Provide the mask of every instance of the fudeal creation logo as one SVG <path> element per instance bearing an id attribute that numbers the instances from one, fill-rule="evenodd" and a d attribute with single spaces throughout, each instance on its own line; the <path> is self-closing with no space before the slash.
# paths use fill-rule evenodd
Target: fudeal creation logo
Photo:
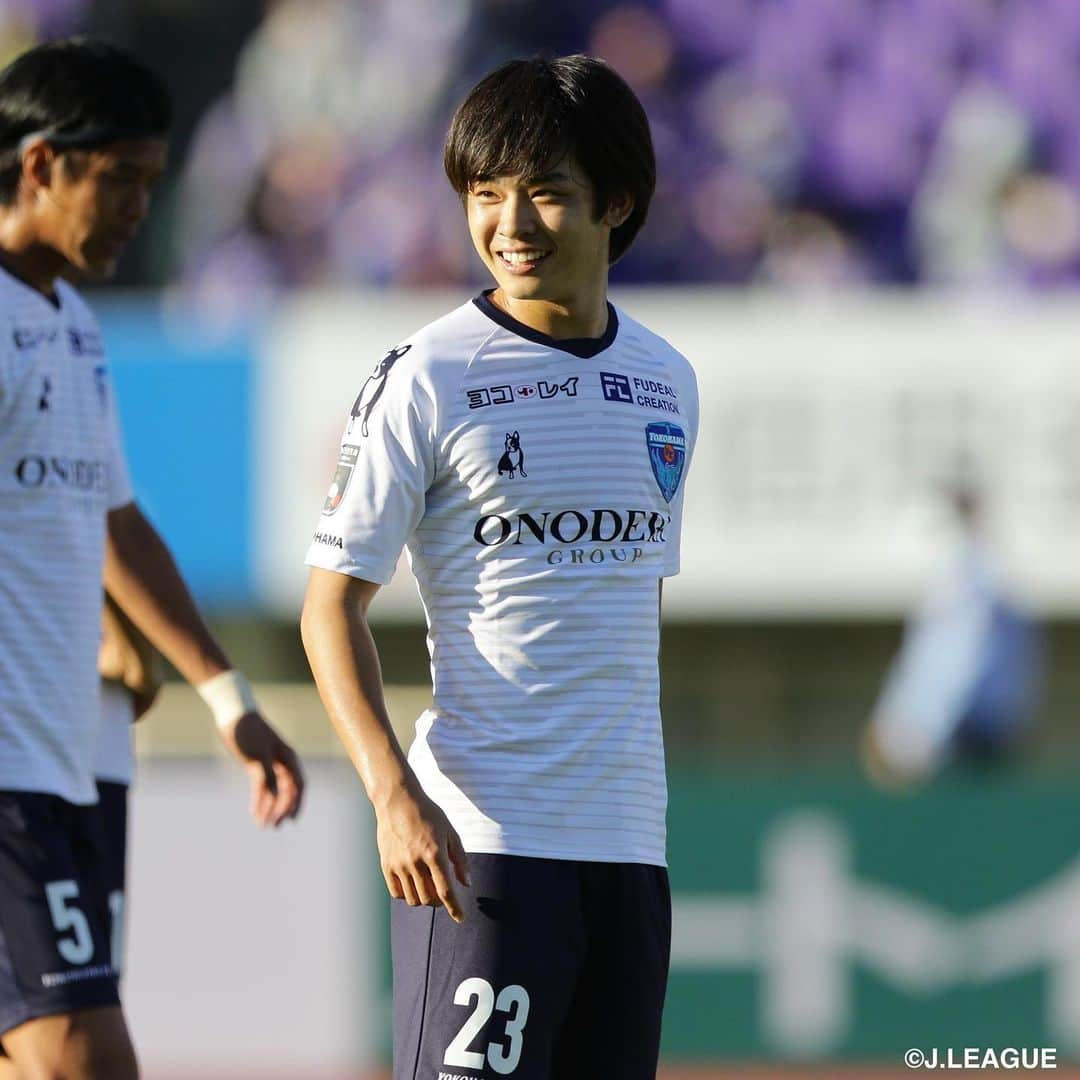
<path id="1" fill-rule="evenodd" d="M 601 392 L 605 401 L 634 405 L 644 408 L 679 415 L 681 410 L 678 404 L 678 393 L 673 385 L 654 379 L 627 376 L 620 373 L 600 371 Z"/>
<path id="2" fill-rule="evenodd" d="M 600 371 L 602 393 L 605 400 L 630 404 L 634 404 L 634 398 L 631 390 L 629 378 L 619 373 Z"/>
<path id="3" fill-rule="evenodd" d="M 341 504 L 359 454 L 360 447 L 352 444 L 342 444 L 339 459 L 329 487 L 323 509 L 323 515 L 333 514 Z"/>
<path id="4" fill-rule="evenodd" d="M 664 421 L 649 423 L 646 428 L 646 443 L 653 474 L 666 501 L 670 503 L 677 490 L 683 474 L 686 460 L 686 440 L 684 432 L 679 426 Z"/>
<path id="5" fill-rule="evenodd" d="M 104 346 L 100 335 L 96 331 L 81 329 L 69 328 L 67 334 L 70 351 L 73 355 L 80 356 L 100 357 L 104 355 Z"/>

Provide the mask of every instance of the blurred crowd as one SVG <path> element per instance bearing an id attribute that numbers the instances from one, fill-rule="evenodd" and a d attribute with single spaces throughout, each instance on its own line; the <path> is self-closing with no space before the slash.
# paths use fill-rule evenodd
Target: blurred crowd
<path id="1" fill-rule="evenodd" d="M 1080 278 L 1080 2 L 1073 0 L 278 0 L 257 7 L 245 44 L 231 61 L 230 86 L 206 107 L 185 150 L 171 205 L 171 276 L 213 304 L 228 306 L 301 285 L 433 284 L 482 280 L 441 168 L 441 142 L 454 104 L 483 73 L 511 56 L 584 51 L 607 58 L 637 90 L 652 120 L 661 181 L 648 228 L 614 273 L 617 281 L 764 283 L 811 290 L 844 284 L 1055 285 Z M 80 0 L 8 0 L 0 9 L 31 8 L 49 33 L 88 4 Z"/>

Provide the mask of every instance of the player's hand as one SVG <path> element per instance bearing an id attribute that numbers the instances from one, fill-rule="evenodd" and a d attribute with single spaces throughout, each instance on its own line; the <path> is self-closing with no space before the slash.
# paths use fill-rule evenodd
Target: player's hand
<path id="1" fill-rule="evenodd" d="M 158 682 L 153 682 L 144 689 L 131 691 L 133 706 L 133 722 L 139 721 L 150 709 L 158 697 L 162 688 L 162 684 Z"/>
<path id="2" fill-rule="evenodd" d="M 251 815 L 260 826 L 271 824 L 276 827 L 289 818 L 295 818 L 300 811 L 304 788 L 304 778 L 298 757 L 292 749 L 256 711 L 245 714 L 230 727 L 219 729 L 223 741 L 232 754 L 244 764 L 248 772 L 251 786 Z"/>
<path id="3" fill-rule="evenodd" d="M 377 839 L 383 874 L 391 897 L 404 900 L 412 907 L 424 905 L 443 906 L 455 922 L 462 923 L 466 915 L 451 881 L 450 866 L 461 885 L 469 887 L 468 860 L 460 838 L 441 809 L 419 789 L 411 787 L 400 789 L 382 805 L 377 807 Z"/>

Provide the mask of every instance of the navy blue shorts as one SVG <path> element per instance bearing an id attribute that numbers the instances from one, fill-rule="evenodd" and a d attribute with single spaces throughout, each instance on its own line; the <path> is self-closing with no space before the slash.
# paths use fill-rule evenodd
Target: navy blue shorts
<path id="1" fill-rule="evenodd" d="M 77 806 L 51 794 L 0 790 L 0 1035 L 35 1017 L 119 1004 L 117 977 L 111 960 L 108 854 L 105 819 L 99 805 Z"/>
<path id="2" fill-rule="evenodd" d="M 581 862 L 498 855 L 469 854 L 472 889 L 456 887 L 466 912 L 466 922 L 457 926 L 442 908 L 408 906 L 402 901 L 392 902 L 394 1080 L 602 1080 L 655 1080 L 670 949 L 671 906 L 667 870 L 651 865 Z"/>
<path id="3" fill-rule="evenodd" d="M 118 973 L 122 972 L 125 916 L 128 803 L 128 785 L 118 782 L 98 780 L 99 808 L 105 835 L 104 884 L 109 915 L 110 957 L 112 964 Z"/>

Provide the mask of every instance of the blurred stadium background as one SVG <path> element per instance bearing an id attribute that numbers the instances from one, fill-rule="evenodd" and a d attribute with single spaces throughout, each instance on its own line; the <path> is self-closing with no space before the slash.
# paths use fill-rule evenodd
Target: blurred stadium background
<path id="1" fill-rule="evenodd" d="M 212 762 L 211 727 L 190 695 L 173 686 L 140 734 L 127 999 L 149 1077 L 381 1077 L 387 1061 L 387 922 L 366 805 L 312 692 L 296 629 L 305 545 L 331 471 L 342 419 L 367 371 L 400 337 L 477 289 L 484 279 L 440 166 L 441 139 L 453 105 L 478 76 L 511 55 L 586 51 L 609 58 L 640 94 L 652 119 L 662 177 L 648 228 L 612 276 L 617 299 L 690 355 L 702 379 L 702 437 L 687 493 L 686 571 L 665 590 L 664 701 L 671 781 L 670 850 L 676 925 L 664 1052 L 665 1078 L 903 1075 L 907 1047 L 1056 1047 L 1062 1062 L 1080 1056 L 1080 820 L 1076 761 L 1080 655 L 1080 4 L 1073 0 L 110 0 L 6 0 L 0 4 L 0 51 L 6 57 L 45 37 L 90 30 L 133 48 L 164 74 L 178 99 L 178 130 L 171 168 L 152 220 L 113 287 L 95 291 L 114 364 L 136 486 L 236 658 L 260 684 L 268 711 L 306 750 L 313 782 L 305 820 L 276 837 L 256 836 L 245 821 L 242 778 Z M 959 461 L 975 464 L 991 497 L 994 534 L 1013 580 L 1047 626 L 1047 680 L 1030 738 L 1016 759 L 994 770 L 948 770 L 915 791 L 883 792 L 864 780 L 856 749 L 902 627 L 952 540 L 940 485 Z M 373 612 L 402 737 L 426 700 L 426 655 L 412 587 L 400 576 Z"/>

